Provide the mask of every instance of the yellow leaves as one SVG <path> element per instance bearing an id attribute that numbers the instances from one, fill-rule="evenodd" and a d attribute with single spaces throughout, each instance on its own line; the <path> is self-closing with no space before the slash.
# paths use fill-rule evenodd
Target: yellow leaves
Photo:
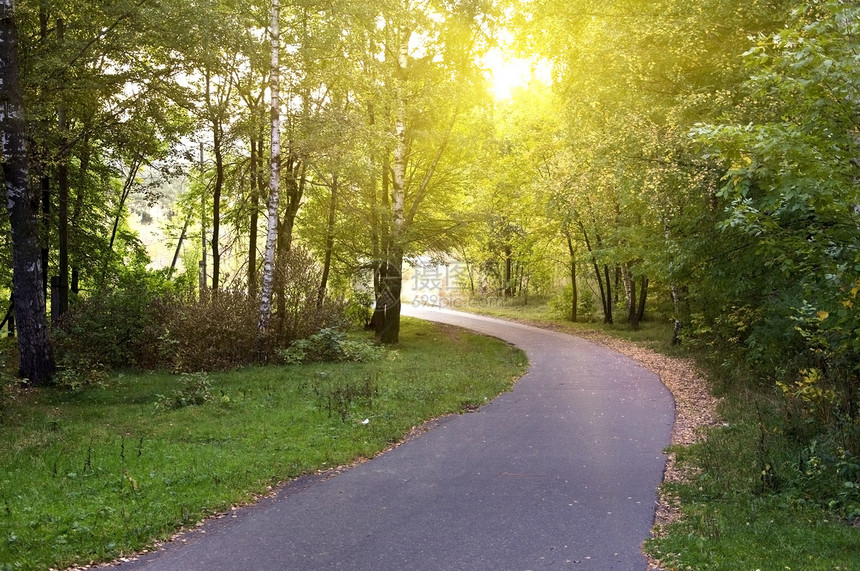
<path id="1" fill-rule="evenodd" d="M 832 404 L 836 402 L 836 393 L 831 389 L 826 389 L 821 387 L 823 378 L 822 373 L 819 369 L 815 368 L 805 369 L 800 371 L 801 378 L 792 384 L 777 382 L 777 385 L 786 397 L 799 400 L 811 408 L 825 404 Z"/>
<path id="2" fill-rule="evenodd" d="M 823 321 L 827 319 L 829 316 L 829 312 L 822 310 L 818 311 L 816 315 L 819 321 Z"/>

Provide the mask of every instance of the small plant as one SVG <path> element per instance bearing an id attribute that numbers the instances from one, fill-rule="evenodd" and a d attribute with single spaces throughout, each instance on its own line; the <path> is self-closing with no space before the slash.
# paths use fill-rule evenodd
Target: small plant
<path id="1" fill-rule="evenodd" d="M 181 388 L 172 392 L 169 396 L 161 395 L 157 395 L 157 404 L 158 408 L 169 410 L 177 409 L 191 406 L 202 405 L 214 398 L 211 389 L 211 383 L 207 373 L 194 373 L 184 375 L 180 378 Z"/>
<path id="2" fill-rule="evenodd" d="M 89 386 L 103 386 L 108 378 L 108 372 L 105 366 L 100 362 L 82 356 L 79 358 L 74 358 L 70 356 L 66 356 L 59 365 L 54 378 L 54 384 L 59 388 L 73 391 L 77 391 Z"/>
<path id="3" fill-rule="evenodd" d="M 340 417 L 343 422 L 347 421 L 348 413 L 355 407 L 361 405 L 371 407 L 374 399 L 379 393 L 379 384 L 378 375 L 366 374 L 362 380 L 350 381 L 344 381 L 340 379 L 334 379 L 322 371 L 312 381 L 312 389 L 316 397 L 318 406 L 322 409 L 326 410 L 330 418 L 336 415 Z"/>
<path id="4" fill-rule="evenodd" d="M 356 291 L 347 303 L 344 309 L 344 317 L 353 325 L 361 327 L 368 327 L 371 319 L 373 299 L 371 293 L 362 291 Z"/>
<path id="5" fill-rule="evenodd" d="M 286 349 L 279 351 L 279 355 L 286 364 L 298 364 L 312 362 L 367 362 L 380 359 L 385 353 L 385 349 L 368 341 L 348 339 L 346 334 L 335 328 L 326 328 L 306 339 L 295 341 Z"/>

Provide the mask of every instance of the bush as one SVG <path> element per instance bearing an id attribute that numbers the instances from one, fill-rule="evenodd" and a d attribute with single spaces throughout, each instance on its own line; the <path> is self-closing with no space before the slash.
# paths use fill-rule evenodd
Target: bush
<path id="1" fill-rule="evenodd" d="M 152 307 L 162 315 L 156 341 L 141 358 L 141 364 L 147 368 L 156 368 L 185 373 L 197 371 L 229 370 L 254 362 L 257 358 L 257 335 L 258 309 L 255 302 L 242 293 L 232 292 L 220 292 L 200 300 L 176 298 L 161 299 Z"/>
<path id="2" fill-rule="evenodd" d="M 134 368 L 187 373 L 197 371 L 227 370 L 258 362 L 264 362 L 297 339 L 308 338 L 322 328 L 345 325 L 345 303 L 332 301 L 317 305 L 319 278 L 312 259 L 301 248 L 289 253 L 279 273 L 270 331 L 263 340 L 258 335 L 259 302 L 242 292 L 230 291 L 213 292 L 198 300 L 193 289 L 181 289 L 157 273 L 140 272 L 127 275 L 112 288 L 99 291 L 75 304 L 54 330 L 54 342 L 60 368 L 59 382 L 74 389 L 98 381 L 105 370 L 120 368 Z"/>
<path id="3" fill-rule="evenodd" d="M 594 321 L 595 317 L 594 311 L 595 307 L 594 295 L 589 287 L 579 287 L 577 293 L 578 300 L 577 315 L 578 322 L 587 322 Z M 557 316 L 569 320 L 571 313 L 571 307 L 573 291 L 571 285 L 566 285 L 563 289 L 559 291 L 548 301 L 548 305 Z"/>
<path id="4" fill-rule="evenodd" d="M 141 354 L 145 353 L 157 340 L 157 333 L 161 316 L 154 306 L 155 302 L 171 294 L 167 283 L 160 281 L 154 276 L 137 275 L 124 280 L 115 288 L 96 291 L 92 295 L 73 304 L 69 311 L 60 320 L 58 326 L 52 329 L 53 343 L 61 370 L 71 370 L 126 367 L 137 365 Z"/>
<path id="5" fill-rule="evenodd" d="M 364 362 L 376 360 L 384 355 L 385 349 L 368 341 L 348 339 L 346 334 L 334 328 L 326 328 L 306 339 L 295 341 L 286 349 L 279 351 L 279 355 L 286 364 L 296 364 L 312 362 L 337 362 L 341 361 Z"/>
<path id="6" fill-rule="evenodd" d="M 182 376 L 180 380 L 181 388 L 172 392 L 169 396 L 161 395 L 157 395 L 157 407 L 163 409 L 177 409 L 192 406 L 202 405 L 209 401 L 213 398 L 210 379 L 205 373 L 195 373 Z"/>

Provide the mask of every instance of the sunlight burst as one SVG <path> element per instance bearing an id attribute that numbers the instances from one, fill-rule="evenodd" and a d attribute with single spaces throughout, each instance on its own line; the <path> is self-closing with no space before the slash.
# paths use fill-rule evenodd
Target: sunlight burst
<path id="1" fill-rule="evenodd" d="M 546 85 L 552 84 L 551 64 L 545 60 L 533 58 L 529 59 L 520 58 L 511 56 L 503 50 L 498 48 L 493 48 L 482 59 L 483 66 L 486 70 L 485 74 L 491 86 L 491 91 L 497 100 L 506 100 L 511 98 L 517 89 L 527 87 L 534 79 Z"/>

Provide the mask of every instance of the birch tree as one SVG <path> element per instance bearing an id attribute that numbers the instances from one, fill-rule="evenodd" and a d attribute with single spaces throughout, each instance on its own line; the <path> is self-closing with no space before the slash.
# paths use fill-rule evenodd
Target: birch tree
<path id="1" fill-rule="evenodd" d="M 271 117 L 270 170 L 267 231 L 263 265 L 260 310 L 258 329 L 261 337 L 267 333 L 271 314 L 272 299 L 275 264 L 275 250 L 277 242 L 280 175 L 280 142 L 279 59 L 279 25 L 280 11 L 279 0 L 272 0 L 271 11 L 270 37 L 271 41 L 270 98 L 271 102 L 270 113 Z"/>

